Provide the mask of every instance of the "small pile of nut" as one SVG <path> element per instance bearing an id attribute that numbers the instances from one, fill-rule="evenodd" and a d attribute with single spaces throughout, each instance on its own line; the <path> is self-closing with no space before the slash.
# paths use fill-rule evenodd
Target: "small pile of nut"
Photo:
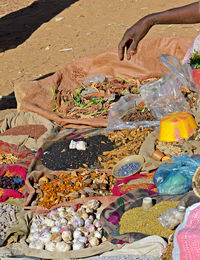
<path id="1" fill-rule="evenodd" d="M 125 157 L 131 155 L 137 155 L 139 152 L 141 146 L 146 138 L 153 130 L 152 128 L 145 128 L 141 127 L 141 128 L 138 127 L 134 129 L 127 129 L 118 131 L 114 131 L 109 134 L 108 137 L 110 140 L 116 144 L 117 148 L 111 151 L 107 151 L 103 152 L 103 155 L 98 157 L 98 159 L 101 164 L 104 168 L 105 169 L 112 169 L 117 162 L 118 162 Z"/>
<path id="2" fill-rule="evenodd" d="M 30 230 L 30 233 L 28 237 L 27 242 L 30 248 L 39 249 L 44 249 L 50 251 L 66 252 L 70 250 L 77 250 L 89 247 L 97 246 L 101 243 L 107 239 L 103 236 L 103 230 L 102 225 L 100 221 L 100 214 L 98 211 L 101 205 L 100 201 L 94 199 L 85 204 L 78 204 L 72 207 L 61 207 L 51 211 L 46 216 L 42 215 L 34 217 Z"/>
<path id="3" fill-rule="evenodd" d="M 114 186 L 115 179 L 111 172 L 106 172 L 103 170 L 98 170 L 96 169 L 92 170 L 80 169 L 78 170 L 68 171 L 60 174 L 56 179 L 51 180 L 46 177 L 42 177 L 37 184 L 33 185 L 35 186 L 37 195 L 36 202 L 39 206 L 50 208 L 55 205 L 63 202 L 83 197 L 104 196 L 111 195 L 110 191 Z"/>
<path id="4" fill-rule="evenodd" d="M 16 213 L 18 210 L 18 208 L 19 207 L 8 204 L 0 204 L 0 238 L 4 240 L 7 230 L 13 226 L 18 224 L 18 221 L 16 217 Z"/>
<path id="5" fill-rule="evenodd" d="M 4 152 L 0 153 L 0 164 L 3 164 L 4 163 L 9 165 L 14 164 L 18 161 L 18 158 L 12 155 L 12 153 L 2 153 Z"/>

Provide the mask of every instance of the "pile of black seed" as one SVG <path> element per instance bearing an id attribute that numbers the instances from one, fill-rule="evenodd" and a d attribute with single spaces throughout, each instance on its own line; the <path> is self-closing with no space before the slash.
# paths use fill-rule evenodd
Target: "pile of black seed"
<path id="1" fill-rule="evenodd" d="M 81 167 L 88 168 L 101 168 L 101 167 L 98 161 L 98 156 L 103 154 L 104 151 L 111 151 L 116 147 L 114 142 L 111 142 L 106 136 L 102 135 L 93 136 L 88 138 L 84 138 L 72 139 L 75 141 L 84 141 L 87 143 L 87 147 L 85 151 L 73 149 L 69 149 L 69 145 L 71 140 L 59 142 L 55 143 L 47 149 L 45 151 L 42 160 L 42 164 L 49 169 L 54 170 L 58 170 L 77 169 Z"/>
<path id="2" fill-rule="evenodd" d="M 0 179 L 0 188 L 7 189 L 11 189 L 16 191 L 20 189 L 20 188 L 24 186 L 24 184 L 25 184 L 23 179 L 21 178 L 13 177 L 1 176 Z"/>

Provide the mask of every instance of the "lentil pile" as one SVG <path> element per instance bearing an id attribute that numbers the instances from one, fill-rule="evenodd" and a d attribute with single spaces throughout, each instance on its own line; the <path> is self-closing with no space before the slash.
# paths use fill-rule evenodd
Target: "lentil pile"
<path id="1" fill-rule="evenodd" d="M 0 238 L 3 240 L 6 234 L 7 230 L 13 226 L 18 224 L 18 222 L 16 218 L 16 214 L 18 210 L 18 208 L 19 207 L 8 204 L 0 204 Z"/>
<path id="2" fill-rule="evenodd" d="M 167 229 L 162 226 L 158 219 L 159 216 L 164 213 L 167 209 L 172 208 L 176 208 L 177 204 L 178 206 L 179 201 L 163 201 L 146 210 L 143 210 L 142 207 L 137 207 L 130 210 L 129 210 L 122 215 L 120 222 L 120 234 L 123 234 L 129 232 L 136 232 L 143 233 L 149 235 L 157 235 L 159 236 L 168 238 L 170 234 L 174 233 L 174 231 L 172 230 Z"/>
<path id="3" fill-rule="evenodd" d="M 37 139 L 43 134 L 47 131 L 46 127 L 42 125 L 20 125 L 22 126 L 18 126 L 11 128 L 0 134 L 0 136 L 11 135 L 17 136 L 18 135 L 27 135 L 35 139 Z"/>
<path id="4" fill-rule="evenodd" d="M 10 153 L 0 153 L 0 165 L 6 163 L 4 164 L 12 165 L 10 164 L 15 164 L 18 160 L 18 158 L 14 156 Z"/>
<path id="5" fill-rule="evenodd" d="M 102 154 L 105 151 L 112 151 L 115 147 L 115 142 L 110 140 L 107 136 L 103 135 L 97 135 L 92 137 L 84 138 L 74 139 L 74 141 L 85 141 L 87 145 L 86 150 L 69 149 L 69 145 L 71 140 L 59 142 L 56 142 L 45 151 L 42 160 L 42 164 L 48 168 L 52 170 L 58 170 L 77 169 L 81 167 L 87 168 L 98 168 L 101 166 L 98 162 L 98 156 Z"/>
<path id="6" fill-rule="evenodd" d="M 110 190 L 113 188 L 115 180 L 111 173 L 105 172 L 102 170 L 87 170 L 84 169 L 62 173 L 59 176 L 59 177 L 53 180 L 48 180 L 47 177 L 45 182 L 38 183 L 38 186 L 36 191 L 37 195 L 36 201 L 38 205 L 46 208 L 50 208 L 55 205 L 60 203 L 82 197 L 103 196 L 111 195 Z"/>
<path id="7" fill-rule="evenodd" d="M 137 155 L 139 152 L 141 146 L 146 138 L 153 130 L 152 128 L 141 128 L 137 127 L 137 128 L 130 130 L 132 129 L 127 129 L 118 131 L 114 131 L 112 132 L 108 135 L 108 139 L 112 142 L 114 142 L 116 146 L 117 147 L 112 150 L 103 152 L 103 155 L 99 156 L 98 159 L 101 164 L 104 168 L 105 169 L 112 169 L 117 162 L 118 162 L 125 157 L 131 155 Z"/>

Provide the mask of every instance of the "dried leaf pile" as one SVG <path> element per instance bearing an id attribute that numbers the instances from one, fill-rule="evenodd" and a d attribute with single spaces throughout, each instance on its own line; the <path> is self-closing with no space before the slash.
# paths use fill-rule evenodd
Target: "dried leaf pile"
<path id="1" fill-rule="evenodd" d="M 137 127 L 137 128 L 130 130 L 132 129 L 127 129 L 118 131 L 114 131 L 109 134 L 108 137 L 112 142 L 114 142 L 117 147 L 111 151 L 107 151 L 103 152 L 103 155 L 98 157 L 98 159 L 101 164 L 104 168 L 105 169 L 112 169 L 116 163 L 120 161 L 122 159 L 127 156 L 133 155 L 137 155 L 139 152 L 141 146 L 146 138 L 153 130 L 152 128 L 141 128 Z"/>
<path id="2" fill-rule="evenodd" d="M 15 164 L 18 160 L 18 158 L 14 156 L 10 153 L 0 153 L 0 165 L 6 163 L 4 164 L 12 165 L 10 164 Z"/>
<path id="3" fill-rule="evenodd" d="M 79 88 L 74 91 L 68 90 L 62 90 L 56 93 L 54 92 L 53 88 L 51 88 L 56 106 L 53 110 L 57 112 L 61 116 L 69 118 L 83 118 L 107 118 L 110 105 L 114 102 L 118 101 L 120 97 L 129 94 L 139 94 L 139 89 L 140 85 L 156 79 L 151 79 L 140 82 L 138 79 L 133 79 L 127 80 L 121 77 L 109 79 L 107 77 L 103 83 L 92 83 L 88 85 L 83 85 Z"/>
<path id="4" fill-rule="evenodd" d="M 111 195 L 110 190 L 113 188 L 115 180 L 111 173 L 106 172 L 102 170 L 91 170 L 82 169 L 78 170 L 70 171 L 63 173 L 61 173 L 57 179 L 51 180 L 46 179 L 46 181 L 39 182 L 37 186 L 37 191 L 36 189 L 37 196 L 36 201 L 38 205 L 46 208 L 50 208 L 55 205 L 63 202 L 75 199 L 82 197 L 103 196 Z"/>

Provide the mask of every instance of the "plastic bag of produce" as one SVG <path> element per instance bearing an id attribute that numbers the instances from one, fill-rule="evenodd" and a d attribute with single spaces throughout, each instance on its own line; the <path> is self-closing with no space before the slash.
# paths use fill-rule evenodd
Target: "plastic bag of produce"
<path id="1" fill-rule="evenodd" d="M 152 127 L 159 126 L 159 122 L 156 117 L 151 111 L 147 109 L 141 96 L 133 94 L 127 94 L 119 99 L 119 101 L 111 105 L 108 120 L 108 128 L 123 129 L 129 128 L 130 129 L 138 127 Z"/>
<path id="2" fill-rule="evenodd" d="M 160 119 L 167 114 L 175 112 L 190 111 L 190 107 L 182 93 L 181 90 L 183 88 L 189 89 L 193 91 L 198 92 L 199 90 L 198 86 L 194 83 L 192 75 L 192 70 L 189 64 L 184 64 L 183 66 L 176 56 L 166 55 L 168 54 L 159 56 L 159 59 L 163 64 L 170 72 L 163 72 L 163 77 L 156 81 L 152 83 L 148 83 L 141 87 L 140 92 L 143 99 L 148 108 L 152 110 L 156 118 Z"/>
<path id="3" fill-rule="evenodd" d="M 198 157 L 192 158 L 187 155 L 182 155 L 177 157 L 173 157 L 173 159 L 174 163 L 170 163 L 161 165 L 155 173 L 153 179 L 154 182 L 157 187 L 159 193 L 162 194 L 166 195 L 183 194 L 189 191 L 192 187 L 192 179 L 194 174 L 196 170 L 200 164 L 200 158 Z"/>

